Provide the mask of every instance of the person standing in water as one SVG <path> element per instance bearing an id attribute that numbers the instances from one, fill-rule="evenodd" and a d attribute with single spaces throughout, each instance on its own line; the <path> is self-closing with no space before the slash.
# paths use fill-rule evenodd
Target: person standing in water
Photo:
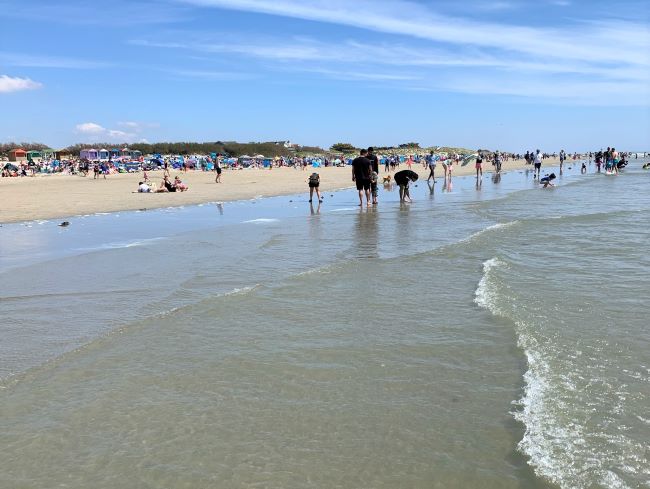
<path id="1" fill-rule="evenodd" d="M 541 166 L 542 162 L 540 150 L 538 148 L 534 156 L 534 176 L 536 176 L 536 178 L 540 178 Z"/>
<path id="2" fill-rule="evenodd" d="M 436 163 L 434 153 L 433 151 L 430 151 L 430 154 L 426 156 L 426 161 L 430 171 L 429 177 L 427 179 L 427 183 L 431 178 L 433 181 L 434 184 L 435 182 L 435 173 Z"/>
<path id="3" fill-rule="evenodd" d="M 476 170 L 476 176 L 477 180 L 482 177 L 482 169 L 483 157 L 481 153 L 479 152 L 476 158 L 475 168 Z"/>
<path id="4" fill-rule="evenodd" d="M 321 194 L 319 188 L 320 181 L 320 177 L 318 173 L 314 172 L 309 176 L 308 183 L 310 192 L 309 203 L 312 203 L 313 197 L 313 193 L 316 192 L 319 204 L 322 203 L 322 199 Z"/>
<path id="5" fill-rule="evenodd" d="M 379 162 L 378 157 L 374 153 L 374 147 L 369 147 L 367 151 L 367 158 L 371 164 L 371 186 L 372 204 L 375 205 L 378 203 L 377 198 L 378 192 L 378 188 Z"/>
<path id="6" fill-rule="evenodd" d="M 360 156 L 354 159 L 352 163 L 352 179 L 356 184 L 359 195 L 360 202 L 359 206 L 363 206 L 363 197 L 365 193 L 367 207 L 370 207 L 370 193 L 372 165 L 370 161 L 367 157 L 367 150 L 363 148 L 360 152 Z"/>

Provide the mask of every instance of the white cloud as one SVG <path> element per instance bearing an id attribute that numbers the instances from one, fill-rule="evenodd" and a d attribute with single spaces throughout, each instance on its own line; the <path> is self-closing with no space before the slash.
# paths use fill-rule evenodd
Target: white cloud
<path id="1" fill-rule="evenodd" d="M 110 129 L 94 122 L 88 122 L 75 125 L 75 132 L 84 136 L 84 139 L 90 142 L 108 142 L 123 143 L 134 142 L 140 138 L 139 131 L 140 128 L 132 125 L 137 123 L 129 123 L 132 130 L 130 131 L 125 131 L 117 129 Z"/>
<path id="2" fill-rule="evenodd" d="M 98 124 L 91 122 L 83 123 L 75 126 L 76 131 L 83 134 L 102 134 L 107 131 L 105 128 Z"/>
<path id="3" fill-rule="evenodd" d="M 20 91 L 37 89 L 42 87 L 42 84 L 34 81 L 28 78 L 11 77 L 7 75 L 0 75 L 0 93 L 7 93 Z"/>

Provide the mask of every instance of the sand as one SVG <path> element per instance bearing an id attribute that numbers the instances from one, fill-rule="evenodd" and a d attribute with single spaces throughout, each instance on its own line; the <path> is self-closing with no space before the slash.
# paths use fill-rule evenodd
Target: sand
<path id="1" fill-rule="evenodd" d="M 75 215 L 187 205 L 209 202 L 238 200 L 281 195 L 308 193 L 307 178 L 314 170 L 321 175 L 321 190 L 325 193 L 353 186 L 350 167 L 297 170 L 291 168 L 224 170 L 221 184 L 215 184 L 215 172 L 189 171 L 185 173 L 175 171 L 171 173 L 172 179 L 177 173 L 190 188 L 187 192 L 149 194 L 145 193 L 134 193 L 143 177 L 141 173 L 108 175 L 106 179 L 93 180 L 92 172 L 88 177 L 68 175 L 38 175 L 34 177 L 10 178 L 0 178 L 0 190 L 3 202 L 0 211 L 0 223 L 71 217 Z M 454 176 L 470 175 L 475 173 L 474 164 L 463 167 L 454 165 Z M 504 163 L 503 172 L 526 167 L 524 159 Z M 152 182 L 159 186 L 162 179 L 162 171 L 147 172 Z M 420 165 L 413 165 L 413 169 L 425 180 L 429 172 Z M 442 165 L 438 164 L 435 177 L 443 177 Z M 558 163 L 553 160 L 545 160 L 542 168 Z M 492 165 L 483 163 L 485 173 L 492 171 Z M 379 180 L 385 175 L 382 167 Z M 400 169 L 406 169 L 406 164 L 401 164 Z"/>

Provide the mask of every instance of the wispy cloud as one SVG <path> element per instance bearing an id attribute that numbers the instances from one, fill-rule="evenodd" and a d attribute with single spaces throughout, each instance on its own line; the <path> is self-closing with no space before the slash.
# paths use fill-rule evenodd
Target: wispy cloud
<path id="1" fill-rule="evenodd" d="M 34 55 L 19 53 L 14 53 L 0 52 L 0 63 L 10 66 L 24 67 L 47 68 L 80 69 L 95 69 L 111 67 L 112 63 L 54 56 Z"/>
<path id="2" fill-rule="evenodd" d="M 113 22 L 117 22 L 121 26 L 172 24 L 191 19 L 190 10 L 184 6 L 179 4 L 174 5 L 170 2 L 163 2 L 152 0 L 143 1 L 117 0 L 110 2 L 67 2 L 63 0 L 38 0 L 27 2 L 23 0 L 0 0 L 0 9 L 4 18 L 23 19 L 31 22 L 36 21 L 50 22 L 54 19 L 58 23 L 87 26 L 98 25 L 106 26 Z"/>
<path id="3" fill-rule="evenodd" d="M 229 72 L 213 71 L 191 70 L 168 70 L 165 72 L 179 77 L 197 79 L 208 81 L 237 81 L 248 80 L 256 78 L 257 76 L 249 73 Z"/>
<path id="4" fill-rule="evenodd" d="M 545 57 L 546 56 L 568 60 L 628 63 L 650 65 L 648 57 L 650 42 L 650 32 L 645 24 L 610 20 L 609 25 L 620 33 L 625 31 L 625 37 L 631 40 L 625 49 L 605 41 L 598 31 L 576 25 L 569 31 L 552 28 L 546 28 L 488 22 L 452 17 L 440 14 L 422 4 L 401 0 L 391 0 L 380 2 L 365 0 L 348 1 L 343 0 L 181 0 L 185 3 L 208 7 L 214 7 L 268 14 L 336 24 L 462 46 L 476 46 Z"/>
<path id="5" fill-rule="evenodd" d="M 214 41 L 205 36 L 194 39 L 192 33 L 182 33 L 183 43 L 171 43 L 142 40 L 130 41 L 136 45 L 218 54 L 221 59 L 225 53 L 273 62 L 261 65 L 261 69 L 319 74 L 334 80 L 387 82 L 395 87 L 414 88 L 411 81 L 422 79 L 428 82 L 417 85 L 420 89 L 547 98 L 559 98 L 566 102 L 575 99 L 576 103 L 583 103 L 590 98 L 597 105 L 622 103 L 627 104 L 633 103 L 629 94 L 633 93 L 640 97 L 636 103 L 642 103 L 649 90 L 648 70 L 641 66 L 626 63 L 615 67 L 608 64 L 552 58 L 532 57 L 513 52 L 496 52 L 486 49 L 451 49 L 447 46 L 429 47 L 416 47 L 398 43 L 373 44 L 351 40 L 330 43 L 302 37 L 286 38 L 238 38 L 236 34 L 228 35 L 229 43 Z M 192 72 L 192 76 L 209 77 L 212 73 Z M 625 93 L 617 93 L 615 86 L 625 87 Z M 446 79 L 454 81 L 449 83 L 441 83 Z"/>
<path id="6" fill-rule="evenodd" d="M 37 89 L 42 87 L 42 84 L 34 81 L 28 78 L 12 77 L 5 75 L 0 75 L 0 93 L 8 93 L 28 90 L 32 90 Z"/>

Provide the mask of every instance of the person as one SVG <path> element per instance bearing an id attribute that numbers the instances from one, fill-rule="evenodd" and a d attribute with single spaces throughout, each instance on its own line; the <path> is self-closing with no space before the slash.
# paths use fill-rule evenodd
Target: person
<path id="1" fill-rule="evenodd" d="M 585 162 L 582 162 L 581 171 L 582 174 L 584 174 L 588 171 L 587 170 Z"/>
<path id="2" fill-rule="evenodd" d="M 152 189 L 151 188 L 146 182 L 141 181 L 139 184 L 137 192 L 140 193 L 147 193 L 151 192 Z"/>
<path id="3" fill-rule="evenodd" d="M 412 180 L 414 182 L 418 180 L 418 174 L 411 170 L 403 170 L 398 172 L 394 176 L 394 180 L 397 185 L 399 185 L 399 190 L 400 202 L 412 202 L 409 192 L 409 184 Z"/>
<path id="4" fill-rule="evenodd" d="M 218 154 L 215 160 L 214 166 L 217 174 L 215 179 L 215 183 L 221 183 L 221 175 L 222 171 L 221 164 L 221 156 L 222 155 Z"/>
<path id="5" fill-rule="evenodd" d="M 430 154 L 426 156 L 426 161 L 430 170 L 430 173 L 427 179 L 427 183 L 431 178 L 433 181 L 434 184 L 435 182 L 435 174 L 436 162 L 434 154 L 434 152 L 430 150 Z"/>
<path id="6" fill-rule="evenodd" d="M 359 193 L 359 198 L 360 202 L 359 206 L 363 206 L 363 197 L 365 193 L 367 207 L 371 206 L 370 201 L 371 170 L 371 162 L 367 158 L 367 149 L 362 149 L 359 156 L 352 161 L 352 179 L 356 184 L 357 189 Z"/>
<path id="7" fill-rule="evenodd" d="M 318 173 L 314 172 L 310 176 L 308 180 L 309 189 L 310 193 L 309 199 L 309 203 L 312 203 L 313 194 L 315 190 L 319 203 L 322 203 L 322 199 L 321 194 L 319 188 L 320 181 L 320 177 Z"/>
<path id="8" fill-rule="evenodd" d="M 377 205 L 377 200 L 378 190 L 377 185 L 379 170 L 379 162 L 378 158 L 374 153 L 374 148 L 369 146 L 367 154 L 367 158 L 371 164 L 371 189 L 372 201 L 373 205 Z M 378 176 L 375 178 L 373 178 L 373 173 Z"/>
<path id="9" fill-rule="evenodd" d="M 500 174 L 502 161 L 501 159 L 501 155 L 499 151 L 497 150 L 494 155 L 494 164 L 497 175 L 499 172 Z"/>
<path id="10" fill-rule="evenodd" d="M 178 175 L 176 175 L 174 180 L 174 184 L 173 184 L 177 191 L 183 192 L 188 190 L 190 188 L 185 184 L 183 183 Z"/>
<path id="11" fill-rule="evenodd" d="M 94 178 L 93 178 L 94 180 L 99 178 L 99 171 L 100 173 L 99 165 L 98 163 L 94 163 L 93 168 Z"/>
<path id="12" fill-rule="evenodd" d="M 564 161 L 566 160 L 566 154 L 564 150 L 561 150 L 559 155 L 560 165 L 560 172 L 562 172 L 563 168 Z"/>
<path id="13" fill-rule="evenodd" d="M 143 173 L 144 182 L 148 182 L 149 180 L 148 173 L 147 175 L 147 170 L 145 169 L 144 168 Z"/>
<path id="14" fill-rule="evenodd" d="M 479 152 L 476 158 L 475 168 L 476 170 L 476 177 L 477 179 L 482 178 L 482 168 L 483 158 L 482 153 Z"/>
<path id="15" fill-rule="evenodd" d="M 448 160 L 447 157 L 443 156 L 441 159 L 441 163 L 444 171 L 444 178 L 446 181 L 449 169 L 449 168 L 451 165 L 451 160 Z"/>
<path id="16" fill-rule="evenodd" d="M 378 190 L 378 180 L 379 176 L 377 172 L 373 170 L 371 172 L 371 190 L 372 202 L 373 206 L 378 204 L 377 198 Z"/>
<path id="17" fill-rule="evenodd" d="M 556 177 L 555 173 L 551 173 L 551 174 L 540 179 L 540 184 L 543 185 L 543 188 L 546 188 L 550 186 L 554 186 L 552 182 Z"/>
<path id="18" fill-rule="evenodd" d="M 161 183 L 161 189 L 163 188 L 168 192 L 176 192 L 176 187 L 169 181 L 169 177 L 166 175 L 164 175 L 163 180 Z"/>
<path id="19" fill-rule="evenodd" d="M 537 149 L 535 154 L 534 157 L 534 175 L 538 178 L 540 177 L 541 165 L 542 161 L 541 158 L 541 154 L 539 149 Z"/>

